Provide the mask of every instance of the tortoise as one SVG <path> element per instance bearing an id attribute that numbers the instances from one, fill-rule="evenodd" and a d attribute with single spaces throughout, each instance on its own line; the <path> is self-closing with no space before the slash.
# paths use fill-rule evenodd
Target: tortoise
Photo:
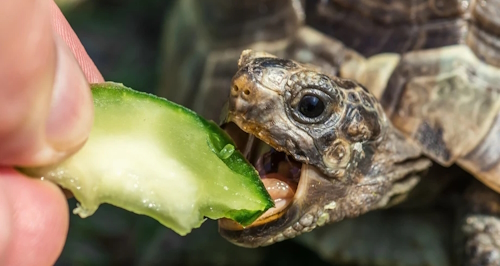
<path id="1" fill-rule="evenodd" d="M 500 40 L 500 23 L 496 17 L 500 12 L 500 2 L 492 1 L 438 0 L 338 0 L 310 1 L 288 0 L 225 1 L 219 0 L 186 0 L 179 2 L 169 18 L 165 35 L 167 42 L 160 95 L 189 107 L 211 119 L 217 119 L 224 104 L 228 102 L 224 125 L 257 167 L 267 155 L 267 162 L 276 165 L 286 161 L 289 166 L 281 178 L 292 191 L 297 187 L 290 204 L 254 226 L 243 229 L 224 220 L 220 222 L 220 233 L 234 244 L 248 247 L 265 246 L 309 232 L 318 227 L 400 204 L 428 176 L 438 180 L 433 167 L 441 167 L 454 175 L 457 166 L 478 181 L 470 181 L 460 192 L 462 203 L 458 204 L 457 219 L 462 238 L 459 242 L 461 252 L 456 264 L 473 265 L 500 265 L 500 153 L 495 146 L 500 140 Z M 270 169 L 259 169 L 269 174 Z"/>

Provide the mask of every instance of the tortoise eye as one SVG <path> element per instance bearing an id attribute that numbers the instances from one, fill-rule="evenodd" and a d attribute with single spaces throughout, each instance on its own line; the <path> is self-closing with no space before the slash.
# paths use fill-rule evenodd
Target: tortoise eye
<path id="1" fill-rule="evenodd" d="M 313 95 L 306 95 L 301 98 L 298 107 L 299 112 L 306 117 L 311 118 L 315 118 L 319 116 L 323 113 L 325 109 L 325 105 L 323 101 L 318 97 Z"/>

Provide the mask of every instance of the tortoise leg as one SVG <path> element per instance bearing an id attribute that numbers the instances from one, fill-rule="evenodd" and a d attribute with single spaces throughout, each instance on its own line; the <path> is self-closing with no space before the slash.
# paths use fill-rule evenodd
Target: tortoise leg
<path id="1" fill-rule="evenodd" d="M 459 246 L 458 260 L 462 265 L 473 266 L 500 266 L 500 195 L 481 183 L 476 181 L 465 191 L 465 198 L 466 202 L 463 206 L 462 213 L 459 228 L 460 237 L 458 242 Z"/>

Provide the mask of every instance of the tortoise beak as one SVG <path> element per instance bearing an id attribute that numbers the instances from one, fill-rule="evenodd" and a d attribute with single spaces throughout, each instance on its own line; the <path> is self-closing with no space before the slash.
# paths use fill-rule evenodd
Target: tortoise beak
<path id="1" fill-rule="evenodd" d="M 293 198 L 287 199 L 280 199 L 282 204 L 287 205 L 271 209 L 260 217 L 256 222 L 245 228 L 231 220 L 225 219 L 219 219 L 219 234 L 235 245 L 246 247 L 257 247 L 271 244 L 275 242 L 273 237 L 282 232 L 284 228 L 291 227 L 297 220 L 302 211 L 300 205 L 295 203 Z M 263 170 L 258 158 L 262 158 L 263 154 L 255 151 L 260 150 L 259 145 L 267 145 L 253 135 L 245 132 L 234 123 L 231 118 L 231 114 L 228 109 L 228 104 L 225 104 L 220 117 L 220 126 L 233 140 L 236 145 L 236 148 L 241 150 L 245 156 L 256 168 L 262 178 L 266 178 L 266 171 L 273 171 L 271 170 Z M 283 162 L 278 153 L 282 154 L 285 159 L 285 153 L 276 152 L 272 153 L 263 150 L 264 153 L 279 161 Z M 300 165 L 297 161 L 297 174 L 300 175 Z M 283 172 L 284 167 L 279 167 L 278 174 Z M 292 196 L 298 192 L 296 186 L 293 190 Z M 289 182 L 290 187 L 294 187 L 292 181 Z M 296 176 L 298 180 L 300 184 L 300 177 Z M 271 164 L 276 162 L 273 160 Z M 271 156 L 276 155 L 276 157 Z"/>
<path id="2" fill-rule="evenodd" d="M 255 225 L 251 225 L 245 228 L 233 226 L 234 222 L 227 220 L 219 220 L 219 231 L 220 235 L 230 242 L 241 247 L 252 248 L 266 246 L 288 239 L 293 238 L 305 232 L 309 232 L 318 226 L 321 226 L 329 220 L 329 216 L 317 209 L 327 205 L 327 208 L 335 208 L 328 197 L 325 197 L 327 191 L 337 192 L 332 187 L 332 183 L 325 180 L 319 170 L 312 166 L 303 164 L 302 167 L 300 180 L 293 201 L 288 208 L 284 210 L 278 218 Z M 340 197 L 344 193 L 334 193 Z M 326 200 L 331 202 L 328 206 L 324 201 Z"/>
<path id="3" fill-rule="evenodd" d="M 273 237 L 281 233 L 283 229 L 291 227 L 299 219 L 301 211 L 300 206 L 296 204 L 292 204 L 283 215 L 277 219 L 260 225 L 242 229 L 233 230 L 227 223 L 232 221 L 223 220 L 219 220 L 219 234 L 227 240 L 235 245 L 247 248 L 253 248 L 270 245 L 276 242 Z"/>

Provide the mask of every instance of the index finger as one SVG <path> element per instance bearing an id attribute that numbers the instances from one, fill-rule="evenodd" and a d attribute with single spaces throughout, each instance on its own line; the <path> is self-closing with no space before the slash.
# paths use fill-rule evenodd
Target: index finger
<path id="1" fill-rule="evenodd" d="M 58 33 L 72 51 L 88 81 L 90 83 L 104 82 L 104 79 L 92 60 L 87 53 L 84 47 L 75 33 L 68 22 L 55 2 L 52 1 L 51 6 L 51 16 L 52 26 L 54 29 L 54 31 Z"/>

